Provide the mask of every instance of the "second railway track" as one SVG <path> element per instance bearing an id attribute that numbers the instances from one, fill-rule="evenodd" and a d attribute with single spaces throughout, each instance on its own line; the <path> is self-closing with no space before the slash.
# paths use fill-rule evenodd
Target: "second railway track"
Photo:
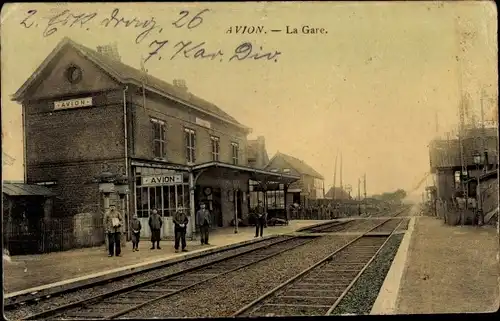
<path id="1" fill-rule="evenodd" d="M 384 236 L 369 236 L 361 235 L 317 263 L 258 298 L 233 314 L 233 316 L 255 317 L 262 316 L 311 316 L 330 315 L 337 306 L 390 238 L 391 234 Z M 397 225 L 388 220 L 371 230 L 379 229 L 394 232 L 403 221 L 397 220 Z"/>

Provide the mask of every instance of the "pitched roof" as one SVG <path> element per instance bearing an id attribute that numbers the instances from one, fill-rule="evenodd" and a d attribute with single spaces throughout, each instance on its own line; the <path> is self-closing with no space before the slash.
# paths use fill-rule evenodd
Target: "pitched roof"
<path id="1" fill-rule="evenodd" d="M 340 199 L 350 199 L 349 193 L 343 189 L 342 189 L 339 187 L 335 187 L 335 199 L 339 200 Z M 333 198 L 333 193 L 334 189 L 332 186 L 325 195 L 326 198 Z"/>
<path id="2" fill-rule="evenodd" d="M 234 118 L 215 105 L 205 100 L 151 75 L 145 75 L 143 71 L 130 66 L 99 53 L 94 50 L 77 43 L 66 37 L 55 47 L 55 48 L 35 72 L 13 96 L 13 100 L 20 100 L 28 88 L 35 80 L 35 79 L 57 54 L 66 46 L 70 46 L 80 52 L 85 57 L 93 62 L 120 82 L 127 84 L 130 83 L 140 86 L 144 84 L 147 90 L 158 93 L 163 96 L 176 101 L 207 114 L 237 126 L 241 128 L 249 130 L 249 128 L 241 124 Z"/>
<path id="3" fill-rule="evenodd" d="M 10 196 L 54 196 L 55 194 L 48 188 L 43 186 L 35 185 L 30 185 L 22 183 L 9 183 L 3 182 L 3 187 L 2 192 Z"/>
<path id="4" fill-rule="evenodd" d="M 280 157 L 294 169 L 298 172 L 302 174 L 310 176 L 321 179 L 324 179 L 324 177 L 310 166 L 303 161 L 295 157 L 285 154 L 282 153 L 278 151 L 269 162 L 266 168 L 271 164 L 274 159 Z"/>

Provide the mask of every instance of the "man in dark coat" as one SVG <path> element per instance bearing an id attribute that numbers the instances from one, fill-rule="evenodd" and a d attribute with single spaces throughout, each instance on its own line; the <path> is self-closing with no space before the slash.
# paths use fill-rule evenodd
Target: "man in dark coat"
<path id="1" fill-rule="evenodd" d="M 155 243 L 156 241 L 157 248 L 156 246 L 157 249 L 161 249 L 160 247 L 161 229 L 163 222 L 161 217 L 158 213 L 156 209 L 153 209 L 151 214 L 149 218 L 149 225 L 151 232 L 151 239 L 152 245 L 151 249 L 155 249 Z"/>
<path id="2" fill-rule="evenodd" d="M 112 257 L 113 255 L 120 256 L 121 254 L 121 243 L 120 245 L 121 230 L 123 219 L 121 213 L 117 210 L 115 205 L 111 204 L 108 210 L 105 215 L 105 226 L 106 232 L 108 239 L 108 243 L 109 257 Z"/>
<path id="3" fill-rule="evenodd" d="M 262 238 L 263 234 L 263 230 L 265 222 L 266 216 L 265 210 L 262 204 L 262 201 L 259 201 L 257 206 L 255 210 L 256 222 L 256 232 L 255 237 L 259 237 L 259 229 L 260 231 L 260 235 Z"/>
<path id="4" fill-rule="evenodd" d="M 179 242 L 182 246 L 182 252 L 187 252 L 186 247 L 186 233 L 187 225 L 189 220 L 187 216 L 183 207 L 181 205 L 176 212 L 173 217 L 174 228 L 175 238 L 175 243 L 174 247 L 177 254 L 179 250 Z"/>
<path id="5" fill-rule="evenodd" d="M 202 245 L 211 245 L 208 243 L 209 233 L 209 228 L 211 224 L 210 212 L 209 211 L 204 203 L 201 203 L 200 208 L 197 212 L 196 215 L 197 224 L 198 224 L 200 230 L 201 240 L 200 240 Z"/>

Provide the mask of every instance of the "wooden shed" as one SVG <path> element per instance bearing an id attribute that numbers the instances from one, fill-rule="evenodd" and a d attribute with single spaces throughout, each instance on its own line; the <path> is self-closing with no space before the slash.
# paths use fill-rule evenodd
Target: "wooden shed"
<path id="1" fill-rule="evenodd" d="M 41 240 L 42 238 L 40 226 L 44 219 L 50 217 L 52 212 L 52 201 L 54 194 L 50 189 L 44 186 L 32 185 L 21 183 L 4 181 L 2 185 L 3 201 L 3 229 L 2 233 L 3 237 L 4 247 L 8 249 L 11 255 L 40 253 L 42 250 Z"/>

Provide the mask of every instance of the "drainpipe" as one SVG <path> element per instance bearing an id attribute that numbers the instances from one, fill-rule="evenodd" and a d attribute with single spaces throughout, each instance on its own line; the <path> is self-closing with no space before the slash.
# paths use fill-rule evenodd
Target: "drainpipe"
<path id="1" fill-rule="evenodd" d="M 27 152 L 26 133 L 26 107 L 23 101 L 22 108 L 22 120 L 23 140 L 23 169 L 24 183 L 27 184 Z"/>
<path id="2" fill-rule="evenodd" d="M 190 168 L 189 173 L 189 188 L 190 210 L 190 214 L 191 220 L 190 218 L 191 224 L 191 236 L 192 240 L 195 240 L 196 224 L 195 216 L 196 212 L 195 203 L 195 180 L 194 175 L 191 168 Z"/>
<path id="3" fill-rule="evenodd" d="M 128 86 L 125 86 L 123 93 L 123 104 L 124 138 L 124 146 L 125 174 L 128 178 L 129 175 L 128 160 L 128 133 L 127 110 L 127 103 L 126 94 L 128 90 Z M 125 197 L 127 220 L 127 240 L 128 242 L 131 238 L 130 225 L 129 196 L 127 193 Z M 130 179 L 129 182 L 130 185 Z"/>

